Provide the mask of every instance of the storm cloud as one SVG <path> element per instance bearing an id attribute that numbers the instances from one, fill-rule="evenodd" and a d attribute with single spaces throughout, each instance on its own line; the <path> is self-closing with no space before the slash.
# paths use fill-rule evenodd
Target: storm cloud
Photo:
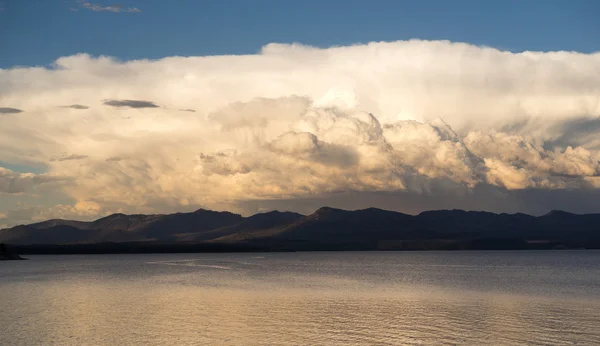
<path id="1" fill-rule="evenodd" d="M 435 208 L 485 208 L 492 211 L 537 211 L 581 198 L 569 211 L 590 211 L 600 188 L 600 144 L 596 135 L 600 116 L 600 53 L 588 54 L 569 52 L 511 52 L 459 43 L 414 40 L 322 49 L 298 45 L 270 44 L 254 55 L 167 58 L 121 62 L 108 57 L 93 57 L 83 54 L 58 59 L 53 69 L 20 67 L 0 71 L 3 98 L 13 106 L 29 109 L 23 116 L 0 118 L 0 162 L 29 162 L 49 166 L 49 175 L 73 177 L 58 189 L 72 201 L 35 207 L 47 216 L 73 217 L 98 215 L 116 211 L 153 213 L 198 208 L 228 209 L 247 214 L 263 207 L 303 211 L 329 203 L 339 206 L 375 206 L 410 212 Z M 86 112 L 64 112 L 51 104 L 95 104 L 102 102 L 108 107 L 95 107 Z"/>

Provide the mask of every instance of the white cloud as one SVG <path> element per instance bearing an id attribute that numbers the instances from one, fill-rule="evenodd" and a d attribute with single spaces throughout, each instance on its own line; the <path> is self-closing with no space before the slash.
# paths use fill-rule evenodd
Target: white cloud
<path id="1" fill-rule="evenodd" d="M 142 11 L 141 10 L 135 7 L 124 7 L 123 5 L 117 4 L 112 5 L 108 6 L 103 6 L 98 4 L 94 4 L 87 2 L 81 2 L 80 0 L 81 4 L 80 7 L 94 11 L 105 11 L 118 13 L 119 12 L 139 13 Z"/>
<path id="2" fill-rule="evenodd" d="M 110 58 L 81 55 L 59 58 L 52 69 L 35 67 L 0 70 L 0 104 L 25 110 L 17 116 L 0 117 L 0 162 L 19 164 L 42 164 L 49 167 L 48 177 L 73 177 L 60 185 L 60 191 L 73 199 L 75 204 L 48 207 L 58 215 L 87 215 L 118 211 L 157 212 L 200 205 L 215 208 L 231 206 L 242 200 L 297 198 L 341 191 L 429 191 L 431 181 L 445 181 L 468 190 L 485 183 L 509 190 L 533 188 L 550 189 L 596 189 L 600 173 L 598 139 L 586 132 L 584 124 L 597 125 L 600 120 L 600 53 L 540 52 L 513 53 L 443 41 L 406 41 L 320 49 L 296 45 L 267 45 L 258 55 L 198 57 L 120 62 Z M 24 191 L 38 178 L 7 171 L 3 190 Z M 65 108 L 59 105 L 85 105 L 89 107 Z M 571 140 L 575 133 L 585 133 L 576 140 Z"/>

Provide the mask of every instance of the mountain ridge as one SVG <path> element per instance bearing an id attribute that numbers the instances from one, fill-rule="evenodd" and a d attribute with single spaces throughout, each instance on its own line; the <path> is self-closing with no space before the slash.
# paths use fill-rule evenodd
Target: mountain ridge
<path id="1" fill-rule="evenodd" d="M 517 248 L 529 248 L 537 244 L 550 244 L 555 247 L 578 248 L 600 248 L 600 214 L 576 214 L 554 210 L 538 217 L 521 213 L 495 213 L 482 211 L 448 210 L 432 210 L 413 215 L 376 208 L 350 210 L 322 207 L 308 215 L 276 210 L 244 217 L 235 213 L 202 209 L 187 213 L 161 214 L 128 214 L 117 213 L 89 222 L 83 221 L 54 219 L 0 230 L 0 242 L 15 245 L 70 245 L 136 242 L 148 244 L 221 244 L 269 249 L 316 250 L 327 249 L 358 249 L 375 250 L 469 248 L 492 247 L 500 245 Z"/>

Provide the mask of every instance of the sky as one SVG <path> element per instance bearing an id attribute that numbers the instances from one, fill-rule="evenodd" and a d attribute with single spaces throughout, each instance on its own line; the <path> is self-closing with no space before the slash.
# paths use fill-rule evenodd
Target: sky
<path id="1" fill-rule="evenodd" d="M 323 47 L 380 41 L 393 41 L 413 39 L 434 40 L 447 40 L 488 46 L 511 51 L 542 51 L 563 50 L 589 53 L 600 50 L 600 4 L 594 0 L 538 0 L 520 1 L 516 0 L 494 1 L 464 0 L 453 1 L 433 0 L 411 1 L 382 0 L 366 1 L 354 0 L 342 1 L 326 0 L 287 1 L 275 0 L 179 0 L 175 1 L 153 0 L 123 1 L 121 13 L 102 9 L 111 7 L 113 1 L 91 1 L 86 3 L 97 6 L 96 11 L 75 0 L 2 0 L 4 10 L 0 12 L 0 67 L 45 65 L 50 64 L 59 57 L 82 53 L 112 56 L 122 60 L 141 59 L 155 59 L 171 56 L 194 56 L 240 54 L 255 54 L 263 46 L 273 42 L 286 43 L 298 42 L 307 45 Z M 140 12 L 124 12 L 135 8 Z"/>
<path id="2" fill-rule="evenodd" d="M 122 2 L 62 0 L 0 0 L 0 228 L 51 218 L 94 219 L 114 212 L 161 213 L 207 208 L 249 214 L 276 209 L 309 213 L 323 205 L 352 209 L 374 207 L 414 213 L 430 209 L 463 209 L 542 214 L 556 208 L 581 213 L 600 212 L 600 21 L 599 1 L 304 1 L 134 1 Z"/>

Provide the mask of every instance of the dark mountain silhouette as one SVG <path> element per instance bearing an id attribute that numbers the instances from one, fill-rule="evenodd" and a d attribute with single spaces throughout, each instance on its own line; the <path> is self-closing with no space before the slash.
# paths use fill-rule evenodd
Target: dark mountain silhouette
<path id="1" fill-rule="evenodd" d="M 0 241 L 12 244 L 67 244 L 136 241 L 169 241 L 179 233 L 206 232 L 217 228 L 235 224 L 244 219 L 240 215 L 224 212 L 218 212 L 201 209 L 191 213 L 181 213 L 162 215 L 135 215 L 113 214 L 92 222 L 87 222 L 64 220 L 51 220 L 34 224 L 17 226 L 10 229 L 0 231 Z"/>
<path id="2" fill-rule="evenodd" d="M 579 215 L 560 211 L 553 211 L 539 217 L 523 214 L 499 214 L 476 211 L 450 210 L 427 211 L 416 216 L 373 208 L 351 211 L 324 207 L 307 216 L 295 213 L 274 211 L 246 217 L 227 212 L 218 212 L 201 209 L 195 212 L 160 215 L 135 215 L 115 214 L 90 222 L 63 220 L 53 220 L 27 225 L 22 225 L 0 231 L 0 242 L 19 246 L 37 244 L 70 245 L 72 250 L 94 244 L 94 251 L 101 252 L 119 244 L 120 250 L 135 243 L 136 252 L 141 247 L 157 249 L 161 246 L 177 252 L 177 246 L 193 251 L 268 250 L 383 250 L 452 249 L 517 249 L 550 248 L 600 248 L 600 214 Z"/>
<path id="3" fill-rule="evenodd" d="M 266 239 L 256 238 L 253 242 L 266 241 L 270 245 L 283 244 L 304 249 L 316 245 L 323 247 L 333 246 L 337 244 L 343 247 L 353 244 L 360 247 L 376 247 L 376 243 L 382 239 L 388 239 L 390 235 L 402 237 L 408 232 L 413 221 L 413 217 L 405 214 L 372 208 L 362 210 L 350 211 L 324 207 L 319 209 L 314 213 L 295 222 L 283 228 Z"/>

